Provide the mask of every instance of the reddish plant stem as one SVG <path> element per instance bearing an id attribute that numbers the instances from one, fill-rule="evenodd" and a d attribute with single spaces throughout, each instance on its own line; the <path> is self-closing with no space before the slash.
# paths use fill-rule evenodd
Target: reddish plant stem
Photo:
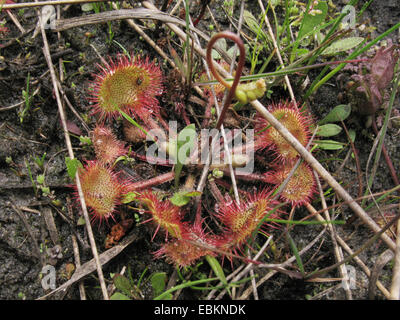
<path id="1" fill-rule="evenodd" d="M 172 171 L 155 177 L 150 179 L 137 182 L 130 184 L 129 189 L 130 193 L 132 191 L 137 191 L 145 189 L 171 181 L 174 179 L 175 175 L 174 171 Z"/>
<path id="2" fill-rule="evenodd" d="M 382 144 L 382 151 L 386 162 L 388 167 L 394 183 L 395 183 L 395 186 L 399 185 L 400 183 L 398 178 L 392 161 L 390 157 L 384 144 L 383 142 Z M 372 124 L 373 129 L 376 135 L 380 134 L 379 133 L 377 127 L 375 115 L 373 115 Z"/>
<path id="3" fill-rule="evenodd" d="M 159 125 L 155 119 L 150 116 L 151 117 L 147 117 L 144 121 L 148 126 L 151 129 L 157 130 L 161 132 L 165 132 L 164 131 Z M 163 117 L 159 116 L 157 118 L 162 125 L 164 126 L 166 125 L 165 121 L 161 121 Z M 168 127 L 166 130 L 168 131 Z"/>
<path id="4" fill-rule="evenodd" d="M 163 166 L 172 167 L 173 165 L 173 163 L 172 163 L 167 160 L 159 158 L 143 155 L 139 154 L 136 152 L 132 150 L 131 149 L 130 155 L 134 157 L 134 158 L 144 162 L 148 162 Z"/>
<path id="5" fill-rule="evenodd" d="M 206 10 L 207 5 L 209 4 L 211 0 L 204 0 L 206 1 L 202 1 L 202 7 L 199 15 L 195 21 L 193 23 L 194 26 L 198 26 L 196 25 L 200 22 L 204 15 Z"/>
<path id="6" fill-rule="evenodd" d="M 212 194 L 219 204 L 224 202 L 224 200 L 223 196 L 221 192 L 218 188 L 216 184 L 214 179 L 209 179 L 209 188 Z"/>
<path id="7" fill-rule="evenodd" d="M 226 113 L 235 94 L 236 89 L 239 83 L 244 65 L 245 59 L 245 50 L 243 42 L 239 36 L 229 31 L 224 31 L 216 34 L 211 38 L 207 46 L 206 56 L 206 60 L 211 72 L 218 81 L 227 88 L 229 89 L 229 91 L 222 109 L 217 122 L 216 127 L 219 130 L 223 122 Z M 240 53 L 239 60 L 234 79 L 232 86 L 223 79 L 216 70 L 213 63 L 212 58 L 212 48 L 216 41 L 221 38 L 229 39 L 235 42 L 239 49 Z"/>
<path id="8" fill-rule="evenodd" d="M 212 107 L 214 104 L 214 99 L 212 95 L 210 95 L 208 101 L 204 115 L 204 119 L 202 124 L 202 128 L 204 128 L 208 127 L 210 121 L 211 115 L 211 111 Z"/>
<path id="9" fill-rule="evenodd" d="M 240 180 L 252 182 L 256 181 L 267 182 L 267 181 L 266 177 L 262 174 L 254 173 L 248 174 L 237 172 L 235 174 L 236 178 L 240 179 Z M 225 169 L 223 171 L 225 176 L 226 175 L 229 176 L 230 174 L 229 170 Z"/>
<path id="10" fill-rule="evenodd" d="M 358 155 L 358 150 L 356 149 L 354 144 L 350 136 L 347 128 L 344 122 L 341 119 L 341 122 L 345 131 L 351 146 L 354 156 L 356 164 L 358 181 L 359 185 L 358 197 L 361 197 L 363 193 L 363 184 L 362 173 Z"/>
<path id="11" fill-rule="evenodd" d="M 197 204 L 196 212 L 196 216 L 194 224 L 194 228 L 198 228 L 197 227 L 201 228 L 202 222 L 201 215 L 202 203 L 201 196 Z"/>
<path id="12" fill-rule="evenodd" d="M 177 110 L 177 111 L 181 113 L 182 117 L 185 122 L 187 126 L 191 124 L 191 123 L 187 114 L 185 107 L 182 104 L 182 107 Z"/>
<path id="13" fill-rule="evenodd" d="M 162 117 L 161 114 L 158 116 L 158 119 L 159 121 L 166 131 L 169 131 L 170 130 L 169 126 L 166 122 Z"/>

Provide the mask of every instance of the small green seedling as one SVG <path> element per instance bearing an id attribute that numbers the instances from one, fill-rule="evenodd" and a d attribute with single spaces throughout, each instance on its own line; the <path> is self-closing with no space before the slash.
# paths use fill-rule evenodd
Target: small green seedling
<path id="1" fill-rule="evenodd" d="M 35 163 L 42 172 L 44 171 L 44 164 L 45 158 L 47 154 L 46 151 L 40 158 L 36 156 L 34 157 L 32 157 Z"/>
<path id="2" fill-rule="evenodd" d="M 31 107 L 31 102 L 32 98 L 29 93 L 30 87 L 29 89 L 30 78 L 30 74 L 29 72 L 26 81 L 26 90 L 22 90 L 22 95 L 25 102 L 25 106 L 23 110 L 19 113 L 20 123 L 22 124 L 25 116 L 30 109 Z"/>
<path id="3" fill-rule="evenodd" d="M 74 179 L 78 168 L 83 168 L 83 166 L 81 162 L 77 159 L 76 158 L 72 159 L 70 157 L 66 157 L 65 160 L 66 165 L 68 174 L 71 179 Z"/>

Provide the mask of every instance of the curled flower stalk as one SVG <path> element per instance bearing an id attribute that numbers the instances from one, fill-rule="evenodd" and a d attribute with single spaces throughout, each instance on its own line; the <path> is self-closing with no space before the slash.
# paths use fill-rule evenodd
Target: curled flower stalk
<path id="1" fill-rule="evenodd" d="M 91 95 L 91 100 L 94 104 L 94 109 L 93 114 L 99 114 L 101 120 L 116 118 L 122 111 L 131 116 L 146 119 L 150 114 L 159 114 L 159 103 L 156 97 L 162 94 L 162 74 L 160 68 L 147 58 L 143 59 L 139 56 L 134 56 L 128 57 L 119 53 L 115 59 L 110 58 L 108 63 L 104 66 L 99 65 L 99 73 L 95 75 Z"/>
<path id="2" fill-rule="evenodd" d="M 211 39 L 208 44 L 206 54 L 207 63 L 211 72 L 215 78 L 223 86 L 229 90 L 228 96 L 222 109 L 220 117 L 217 124 L 217 128 L 219 128 L 224 118 L 226 112 L 234 96 L 240 103 L 244 104 L 262 97 L 265 93 L 266 89 L 266 84 L 264 79 L 260 79 L 256 81 L 243 84 L 239 84 L 245 61 L 245 50 L 243 42 L 240 37 L 233 33 L 228 31 L 216 33 Z M 237 68 L 233 82 L 229 82 L 222 78 L 215 68 L 212 59 L 212 48 L 217 40 L 222 38 L 230 39 L 235 42 L 239 49 L 240 54 Z"/>
<path id="3" fill-rule="evenodd" d="M 216 34 L 211 38 L 207 46 L 206 55 L 206 60 L 211 72 L 216 79 L 224 86 L 229 89 L 228 95 L 225 101 L 225 103 L 222 109 L 217 122 L 216 128 L 219 129 L 221 126 L 225 117 L 225 115 L 232 100 L 235 95 L 236 89 L 239 83 L 245 60 L 245 50 L 243 42 L 240 37 L 233 33 L 228 31 L 224 31 Z M 234 80 L 232 84 L 229 83 L 223 79 L 214 67 L 212 59 L 212 49 L 217 40 L 222 38 L 226 38 L 231 40 L 235 42 L 238 47 L 240 52 L 240 56 Z"/>

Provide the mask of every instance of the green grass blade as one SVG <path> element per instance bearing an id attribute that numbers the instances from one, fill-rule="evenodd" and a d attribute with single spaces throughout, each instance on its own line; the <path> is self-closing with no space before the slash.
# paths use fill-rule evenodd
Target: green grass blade
<path id="1" fill-rule="evenodd" d="M 208 255 L 207 254 L 206 259 L 212 269 L 214 273 L 220 280 L 223 284 L 225 286 L 229 285 L 228 284 L 227 280 L 222 267 L 216 258 L 212 256 Z"/>
<path id="2" fill-rule="evenodd" d="M 121 110 L 119 110 L 120 113 L 125 119 L 138 128 L 147 136 L 148 136 L 148 132 L 141 126 L 132 118 L 127 114 Z"/>
<path id="3" fill-rule="evenodd" d="M 204 279 L 193 281 L 189 281 L 173 287 L 164 292 L 160 295 L 154 298 L 154 300 L 162 300 L 166 298 L 170 294 L 175 291 L 200 284 L 206 283 L 214 281 L 219 280 L 218 276 L 213 278 Z"/>
<path id="4" fill-rule="evenodd" d="M 287 238 L 289 242 L 291 249 L 296 259 L 297 264 L 302 275 L 304 276 L 305 274 L 304 266 L 300 255 L 296 245 L 289 233 L 287 233 Z"/>

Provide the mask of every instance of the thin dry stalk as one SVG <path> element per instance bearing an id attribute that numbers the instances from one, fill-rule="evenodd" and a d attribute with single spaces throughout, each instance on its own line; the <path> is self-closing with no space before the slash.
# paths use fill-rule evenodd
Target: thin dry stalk
<path id="1" fill-rule="evenodd" d="M 176 68 L 176 66 L 173 60 L 169 58 L 169 56 L 151 39 L 140 27 L 140 26 L 135 23 L 133 19 L 126 19 L 127 23 L 148 43 L 154 50 L 174 68 Z M 112 4 L 114 10 L 118 10 L 117 4 L 113 3 Z"/>
<path id="2" fill-rule="evenodd" d="M 57 80 L 59 88 L 59 89 L 63 99 L 66 103 L 69 108 L 72 112 L 78 119 L 81 123 L 82 127 L 83 126 L 87 133 L 89 133 L 91 130 L 74 107 L 68 98 L 64 91 L 60 82 L 58 81 Z M 61 72 L 60 75 L 62 74 Z M 60 64 L 61 66 L 61 63 Z"/>
<path id="3" fill-rule="evenodd" d="M 232 164 L 232 159 L 231 152 L 229 148 L 223 125 L 221 123 L 221 133 L 223 137 L 224 141 L 224 148 L 227 155 L 230 175 L 232 183 L 232 187 L 237 204 L 240 204 L 240 200 L 235 176 Z M 244 5 L 244 0 L 241 3 L 241 8 L 239 22 L 238 26 L 237 35 L 240 36 L 240 32 L 242 25 L 243 21 Z M 221 117 L 224 117 L 224 114 L 220 115 L 223 111 L 218 110 L 216 103 L 216 107 L 218 116 L 218 120 L 216 126 L 218 130 L 219 122 L 223 123 L 223 119 L 220 120 Z M 230 67 L 231 73 L 232 73 L 235 63 L 234 59 L 232 59 Z M 253 286 L 255 294 L 254 296 L 257 301 L 257 289 Z M 237 47 L 236 46 L 232 57 L 236 57 Z M 229 94 L 225 94 L 225 99 L 228 99 Z M 245 59 L 245 57 L 240 56 L 240 59 Z M 229 90 L 233 90 L 234 84 L 233 87 Z"/>
<path id="4" fill-rule="evenodd" d="M 388 249 L 381 254 L 375 262 L 370 275 L 368 290 L 368 296 L 370 300 L 371 300 L 375 299 L 376 283 L 377 283 L 378 279 L 382 272 L 382 270 L 392 259 L 393 261 L 394 256 L 393 252 Z M 392 299 L 392 295 L 390 295 L 390 299 Z"/>
<path id="5" fill-rule="evenodd" d="M 81 263 L 79 249 L 77 238 L 72 232 L 71 236 L 74 258 L 76 269 L 77 269 L 81 267 Z M 86 294 L 83 280 L 79 282 L 79 289 L 81 300 L 86 300 Z M 72 221 L 74 221 L 74 216 L 71 203 L 69 198 L 67 198 L 67 208 L 69 216 Z"/>
<path id="6" fill-rule="evenodd" d="M 361 197 L 363 193 L 363 183 L 361 167 L 360 163 L 357 149 L 355 147 L 354 143 L 351 138 L 348 129 L 342 119 L 341 122 L 345 131 L 351 147 L 352 152 L 354 155 L 355 163 L 356 163 L 358 182 L 359 186 L 358 197 Z"/>
<path id="7" fill-rule="evenodd" d="M 387 150 L 385 146 L 385 143 L 382 143 L 382 147 L 381 149 L 383 156 L 384 154 L 385 161 L 388 167 L 389 171 L 396 186 L 400 184 L 399 178 L 397 177 L 397 173 L 392 161 Z M 375 115 L 373 115 L 372 126 L 375 133 L 377 137 L 381 135 L 382 130 L 380 131 L 379 132 L 377 126 L 376 122 Z"/>
<path id="8" fill-rule="evenodd" d="M 344 257 L 340 247 L 338 245 L 336 239 L 337 234 L 332 223 L 328 223 L 328 227 L 331 237 L 334 248 L 334 251 L 336 262 L 342 261 Z M 352 295 L 350 290 L 348 273 L 345 265 L 339 265 L 339 271 L 340 275 L 344 280 L 343 284 L 344 284 L 343 288 L 345 292 L 347 300 L 352 300 Z M 325 201 L 324 193 L 321 186 L 318 175 L 314 172 L 315 176 L 320 195 L 322 206 L 324 210 L 325 220 L 328 222 L 332 222 L 329 212 L 326 208 L 327 208 L 326 199 Z"/>
<path id="9" fill-rule="evenodd" d="M 253 290 L 253 295 L 255 300 L 259 300 L 259 298 L 256 283 L 254 271 L 252 268 L 250 271 L 251 282 L 251 286 Z M 251 256 L 249 252 L 248 254 L 248 258 L 251 259 Z"/>
<path id="10" fill-rule="evenodd" d="M 102 2 L 105 0 L 51 0 L 47 1 L 35 2 L 17 3 L 11 4 L 6 4 L 2 5 L 3 10 L 10 9 L 20 9 L 24 8 L 37 7 L 49 5 L 55 5 L 76 4 L 80 4 L 94 2 Z"/>
<path id="11" fill-rule="evenodd" d="M 331 292 L 333 292 L 342 287 L 342 284 L 340 283 L 334 286 L 327 289 L 317 294 L 310 298 L 310 300 L 318 300 L 322 298 L 324 296 L 330 293 Z"/>
<path id="12" fill-rule="evenodd" d="M 53 64 L 51 58 L 50 51 L 43 23 L 41 17 L 40 13 L 38 11 L 38 17 L 42 35 L 44 45 L 43 52 L 49 69 L 56 98 L 61 121 L 62 123 L 65 139 L 69 155 L 72 160 L 74 155 L 70 138 L 68 133 L 66 119 L 57 83 L 57 78 L 55 73 Z M 95 260 L 100 283 L 104 299 L 108 300 L 109 299 L 102 270 L 92 229 L 88 211 L 86 205 L 78 173 L 76 173 L 76 183 L 84 217 L 93 255 Z"/>
<path id="13" fill-rule="evenodd" d="M 11 11 L 7 10 L 7 14 L 8 14 L 10 18 L 20 31 L 23 35 L 26 31 L 23 27 L 19 22 L 19 21 L 14 15 Z"/>
<path id="14" fill-rule="evenodd" d="M 400 213 L 393 218 L 377 233 L 367 241 L 352 255 L 347 256 L 346 258 L 328 267 L 327 267 L 306 275 L 306 279 L 316 278 L 317 277 L 321 275 L 331 271 L 335 269 L 342 264 L 345 264 L 352 260 L 355 257 L 368 248 L 378 240 L 381 235 L 387 231 L 390 227 L 396 223 L 400 216 Z"/>
<path id="15" fill-rule="evenodd" d="M 186 27 L 186 23 L 181 19 L 171 16 L 168 14 L 161 12 L 151 4 L 150 10 L 145 8 L 124 9 L 97 13 L 84 16 L 58 20 L 55 21 L 55 27 L 52 31 L 58 32 L 77 27 L 102 23 L 106 23 L 112 21 L 130 19 L 147 19 L 161 21 L 169 25 Z M 207 41 L 210 39 L 205 33 L 196 28 L 191 26 L 190 29 L 201 37 Z"/>
<path id="16" fill-rule="evenodd" d="M 11 110 L 26 103 L 26 101 L 24 100 L 22 101 L 21 101 L 17 103 L 10 106 L 5 107 L 1 107 L 0 109 L 0 113 L 2 111 L 6 111 Z M 36 96 L 39 93 L 40 89 L 40 85 L 33 93 L 31 96 L 32 97 Z"/>
<path id="17" fill-rule="evenodd" d="M 174 6 L 170 12 L 171 15 L 175 14 L 175 13 L 179 8 L 181 5 L 183 1 L 184 0 L 181 0 L 177 1 L 177 2 L 175 6 Z"/>
<path id="18" fill-rule="evenodd" d="M 230 280 L 240 272 L 244 267 L 244 265 L 242 265 L 237 268 L 230 274 L 226 276 L 226 280 Z M 206 299 L 207 300 L 211 300 L 213 299 L 215 294 L 217 291 L 217 289 L 212 289 L 214 290 L 211 290 Z M 217 285 L 220 286 L 224 284 L 221 282 Z"/>

